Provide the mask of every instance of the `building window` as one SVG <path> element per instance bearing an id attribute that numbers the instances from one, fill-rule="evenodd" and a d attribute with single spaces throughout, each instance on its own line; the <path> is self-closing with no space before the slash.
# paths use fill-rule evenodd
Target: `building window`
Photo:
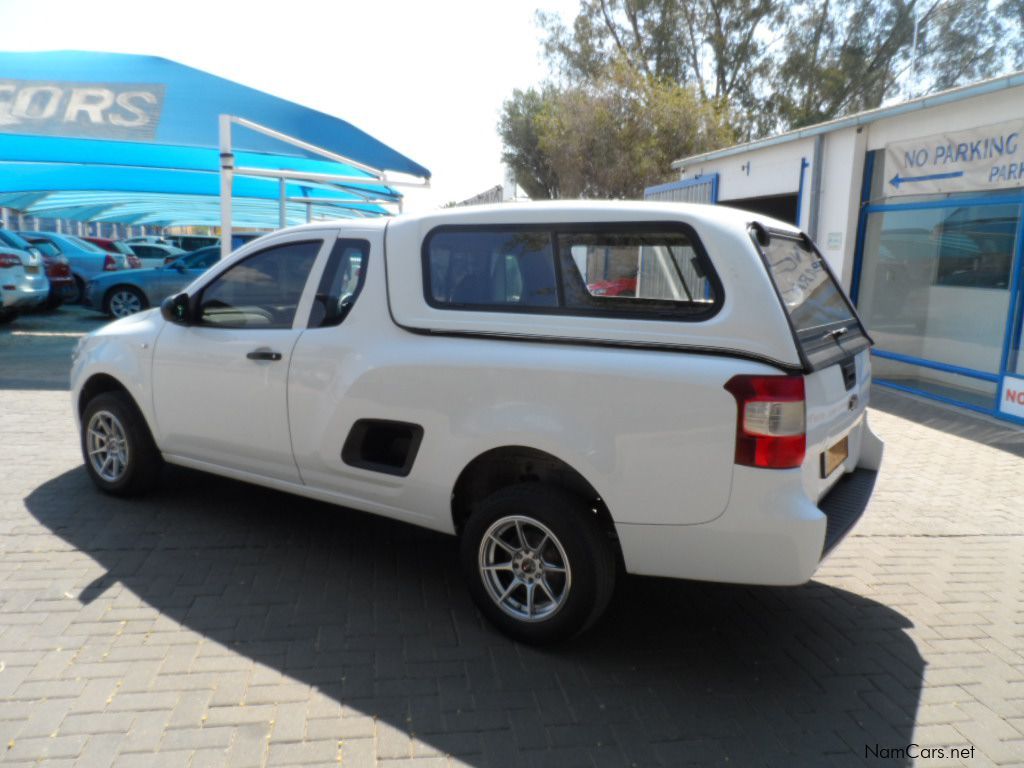
<path id="1" fill-rule="evenodd" d="M 945 397 L 992 406 L 991 376 L 999 373 L 1011 293 L 1010 286 L 1018 225 L 1022 212 L 1021 204 L 979 204 L 979 198 L 943 201 L 941 208 L 910 204 L 867 214 L 857 308 L 881 351 L 951 367 L 949 371 L 891 361 L 879 365 L 875 375 Z M 986 375 L 973 378 L 963 372 Z"/>

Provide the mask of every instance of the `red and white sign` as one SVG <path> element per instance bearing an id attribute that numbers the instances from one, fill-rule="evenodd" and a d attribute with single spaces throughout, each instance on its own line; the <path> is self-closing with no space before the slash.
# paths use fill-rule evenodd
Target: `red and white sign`
<path id="1" fill-rule="evenodd" d="M 999 411 L 1024 420 L 1024 378 L 1005 376 L 1002 381 L 999 397 Z"/>

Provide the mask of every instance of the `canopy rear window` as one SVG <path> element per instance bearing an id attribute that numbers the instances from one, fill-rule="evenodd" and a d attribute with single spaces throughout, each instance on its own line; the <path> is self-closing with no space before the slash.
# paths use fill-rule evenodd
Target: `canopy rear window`
<path id="1" fill-rule="evenodd" d="M 809 366 L 815 369 L 823 367 L 864 349 L 870 342 L 852 306 L 829 269 L 824 259 L 806 236 L 779 232 L 755 226 L 754 236 L 761 250 L 770 275 L 786 311 L 799 347 Z"/>

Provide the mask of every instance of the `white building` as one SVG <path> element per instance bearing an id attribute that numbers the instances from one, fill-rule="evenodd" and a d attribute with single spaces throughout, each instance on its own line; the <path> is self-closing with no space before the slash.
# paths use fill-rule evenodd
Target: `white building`
<path id="1" fill-rule="evenodd" d="M 702 201 L 744 208 L 795 223 L 813 238 L 849 291 L 876 342 L 873 364 L 877 383 L 1024 424 L 1024 353 L 1021 330 L 1024 312 L 1024 71 L 753 142 L 675 161 L 681 180 L 646 190 L 646 198 Z"/>

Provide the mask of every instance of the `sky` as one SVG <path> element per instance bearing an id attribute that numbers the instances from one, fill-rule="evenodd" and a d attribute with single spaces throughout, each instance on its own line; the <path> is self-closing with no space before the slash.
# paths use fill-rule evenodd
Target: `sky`
<path id="1" fill-rule="evenodd" d="M 406 190 L 406 211 L 424 210 L 467 198 L 503 182 L 501 142 L 496 129 L 503 102 L 515 89 L 537 84 L 547 76 L 535 11 L 556 12 L 568 20 L 574 16 L 580 0 L 400 0 L 353 2 L 348 0 L 236 1 L 160 0 L 0 0 L 3 50 L 92 50 L 153 55 L 175 60 L 347 120 L 424 166 L 433 173 L 430 190 Z"/>

